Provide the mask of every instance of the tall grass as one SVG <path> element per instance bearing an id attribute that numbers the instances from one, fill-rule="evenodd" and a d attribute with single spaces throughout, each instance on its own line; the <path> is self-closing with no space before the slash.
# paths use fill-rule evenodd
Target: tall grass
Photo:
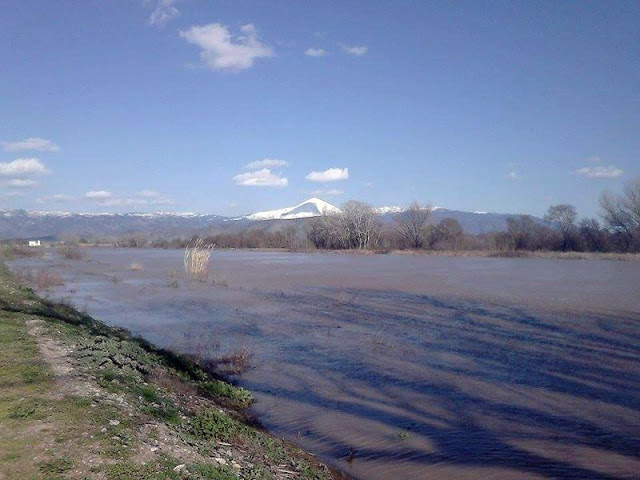
<path id="1" fill-rule="evenodd" d="M 199 238 L 191 245 L 187 245 L 184 254 L 184 265 L 186 273 L 191 276 L 202 280 L 206 279 L 208 275 L 208 266 L 211 252 L 215 246 L 214 244 L 205 244 L 201 238 Z"/>

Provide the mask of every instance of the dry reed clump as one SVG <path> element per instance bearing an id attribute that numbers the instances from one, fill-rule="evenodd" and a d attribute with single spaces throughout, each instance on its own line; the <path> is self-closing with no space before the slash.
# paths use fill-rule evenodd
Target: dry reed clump
<path id="1" fill-rule="evenodd" d="M 184 267 L 188 275 L 203 280 L 207 278 L 208 274 L 208 266 L 211 252 L 215 246 L 214 244 L 205 244 L 203 240 L 199 238 L 196 240 L 192 246 L 186 245 L 184 256 Z"/>
<path id="2" fill-rule="evenodd" d="M 61 277 L 57 273 L 44 270 L 40 270 L 35 276 L 34 283 L 35 287 L 39 290 L 45 290 L 53 287 L 62 285 L 63 283 Z"/>
<path id="3" fill-rule="evenodd" d="M 45 254 L 41 247 L 28 247 L 26 246 L 9 244 L 2 246 L 1 254 L 0 257 L 8 259 L 23 258 L 41 257 Z"/>
<path id="4" fill-rule="evenodd" d="M 254 355 L 250 347 L 246 345 L 242 345 L 221 356 L 219 356 L 202 361 L 201 364 L 206 370 L 214 372 L 225 377 L 231 375 L 241 375 L 253 367 L 253 359 Z"/>
<path id="5" fill-rule="evenodd" d="M 85 258 L 85 253 L 80 247 L 72 245 L 68 245 L 59 248 L 58 251 L 61 256 L 65 259 L 70 260 L 81 260 Z"/>

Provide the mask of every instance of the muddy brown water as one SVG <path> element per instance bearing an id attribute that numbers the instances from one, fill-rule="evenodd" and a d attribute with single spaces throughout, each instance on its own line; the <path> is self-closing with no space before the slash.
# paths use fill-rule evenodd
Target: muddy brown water
<path id="1" fill-rule="evenodd" d="M 65 260 L 50 252 L 43 258 L 13 261 L 13 270 L 51 268 L 63 277 L 64 285 L 47 293 L 55 299 L 66 299 L 109 324 L 123 326 L 159 344 L 187 352 L 217 356 L 240 349 L 251 352 L 253 368 L 235 379 L 256 394 L 254 411 L 264 425 L 357 479 L 640 479 L 640 262 L 544 260 L 227 251 L 214 251 L 210 262 L 212 282 L 188 281 L 182 272 L 182 251 L 92 248 L 86 260 Z"/>

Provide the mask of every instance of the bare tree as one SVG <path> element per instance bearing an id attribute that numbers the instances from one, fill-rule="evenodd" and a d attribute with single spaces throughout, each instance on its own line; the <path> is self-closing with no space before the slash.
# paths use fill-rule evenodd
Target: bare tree
<path id="1" fill-rule="evenodd" d="M 457 250 L 464 235 L 464 231 L 461 225 L 456 219 L 447 217 L 441 220 L 433 231 L 434 243 L 439 243 L 441 247 Z"/>
<path id="2" fill-rule="evenodd" d="M 603 193 L 600 199 L 600 204 L 604 212 L 603 218 L 607 227 L 612 230 L 621 234 L 625 241 L 627 249 L 632 249 L 640 247 L 640 177 L 626 184 L 623 193 L 619 195 L 615 195 L 608 192 Z"/>
<path id="3" fill-rule="evenodd" d="M 583 248 L 589 251 L 606 251 L 607 247 L 606 231 L 602 230 L 596 218 L 586 219 L 581 220 L 578 226 Z"/>
<path id="4" fill-rule="evenodd" d="M 562 236 L 562 251 L 566 251 L 570 247 L 574 247 L 574 242 L 576 230 L 575 222 L 577 215 L 576 208 L 572 205 L 568 204 L 550 205 L 544 219 L 558 228 Z"/>
<path id="5" fill-rule="evenodd" d="M 377 218 L 375 211 L 371 206 L 365 203 L 356 201 L 349 201 L 343 206 L 342 213 L 337 217 L 340 227 L 340 237 L 346 249 L 347 248 L 368 249 L 375 236 L 379 233 Z"/>
<path id="6" fill-rule="evenodd" d="M 406 211 L 397 213 L 394 218 L 396 229 L 401 236 L 406 240 L 410 247 L 416 249 L 423 248 L 426 242 L 427 230 L 432 211 L 432 207 L 428 206 L 422 206 L 417 202 L 413 202 Z"/>
<path id="7" fill-rule="evenodd" d="M 498 242 L 501 248 L 512 250 L 535 250 L 543 248 L 548 248 L 550 244 L 549 237 L 551 230 L 536 223 L 533 217 L 529 215 L 510 216 L 507 220 L 507 231 L 500 235 Z"/>
<path id="8" fill-rule="evenodd" d="M 287 225 L 282 231 L 283 236 L 287 247 L 292 250 L 297 248 L 299 244 L 298 239 L 298 230 L 295 225 Z"/>

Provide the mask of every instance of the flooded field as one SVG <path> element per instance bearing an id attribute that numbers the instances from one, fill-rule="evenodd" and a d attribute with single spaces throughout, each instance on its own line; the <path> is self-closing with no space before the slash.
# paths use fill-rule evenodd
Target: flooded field
<path id="1" fill-rule="evenodd" d="M 16 271 L 48 269 L 61 275 L 64 284 L 47 292 L 53 299 L 65 299 L 108 324 L 126 327 L 160 345 L 212 357 L 239 352 L 250 353 L 252 368 L 235 379 L 256 394 L 255 413 L 263 424 L 357 479 L 632 479 L 640 475 L 640 262 L 625 262 L 433 257 L 419 256 L 280 253 L 274 252 L 213 251 L 209 282 L 190 281 L 184 276 L 181 250 L 91 249 L 84 260 L 67 260 L 49 252 L 44 258 L 16 260 L 10 266 Z"/>

